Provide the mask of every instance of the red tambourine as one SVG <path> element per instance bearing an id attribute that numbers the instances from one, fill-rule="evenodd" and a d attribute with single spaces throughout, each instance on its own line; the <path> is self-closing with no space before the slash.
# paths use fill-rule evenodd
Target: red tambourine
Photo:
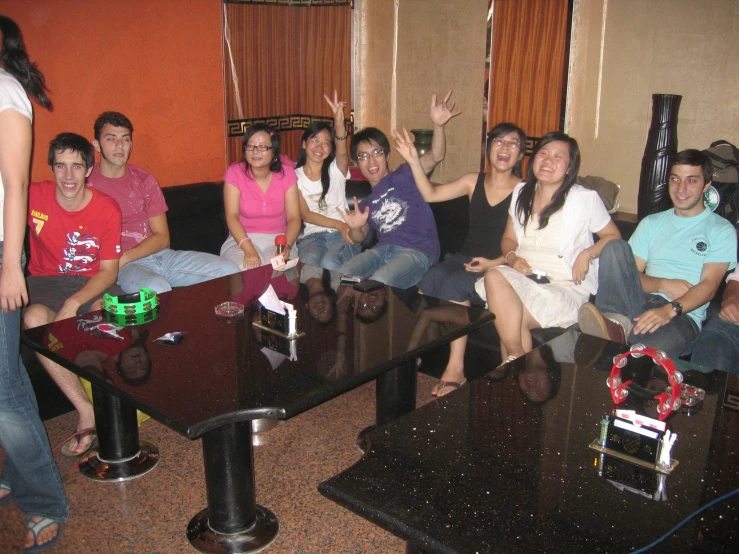
<path id="1" fill-rule="evenodd" d="M 659 402 L 658 409 L 658 420 L 664 420 L 674 411 L 680 409 L 683 378 L 682 374 L 664 352 L 651 347 L 646 347 L 641 344 L 636 344 L 627 352 L 615 357 L 610 376 L 607 381 L 613 401 L 617 405 L 625 401 L 629 393 L 629 387 L 636 387 L 650 395 Z M 628 356 L 638 358 L 644 355 L 648 356 L 667 374 L 670 385 L 664 392 L 642 388 L 631 380 L 622 383 L 621 374 L 621 369 L 626 366 Z"/>

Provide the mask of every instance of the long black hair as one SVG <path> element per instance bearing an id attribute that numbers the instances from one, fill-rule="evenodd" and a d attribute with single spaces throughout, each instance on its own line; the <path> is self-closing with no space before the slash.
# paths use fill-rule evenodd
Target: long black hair
<path id="1" fill-rule="evenodd" d="M 246 130 L 244 135 L 242 145 L 242 151 L 243 155 L 242 160 L 245 172 L 249 176 L 251 169 L 246 157 L 246 147 L 250 138 L 259 132 L 265 132 L 270 136 L 271 142 L 271 147 L 273 158 L 270 164 L 269 168 L 273 173 L 282 171 L 282 165 L 280 155 L 280 135 L 271 127 L 262 123 L 256 123 Z"/>
<path id="2" fill-rule="evenodd" d="M 2 50 L 0 54 L 0 66 L 19 81 L 24 90 L 43 107 L 49 110 L 53 110 L 53 105 L 47 94 L 48 90 L 45 83 L 45 78 L 35 63 L 30 61 L 27 54 L 20 29 L 12 19 L 0 15 L 0 32 L 2 36 Z"/>
<path id="3" fill-rule="evenodd" d="M 296 168 L 304 166 L 307 160 L 307 154 L 303 144 L 315 136 L 320 132 L 324 130 L 328 132 L 330 136 L 331 152 L 328 157 L 324 160 L 321 170 L 321 174 L 322 192 L 319 201 L 323 201 L 329 189 L 330 185 L 329 170 L 331 164 L 335 158 L 335 132 L 332 126 L 327 123 L 320 121 L 314 121 L 305 131 L 301 139 L 301 145 L 297 162 Z"/>
<path id="4" fill-rule="evenodd" d="M 533 212 L 533 207 L 538 181 L 534 173 L 534 160 L 540 149 L 551 142 L 560 141 L 567 143 L 569 148 L 570 160 L 569 166 L 563 182 L 553 196 L 549 205 L 544 209 L 540 215 L 539 229 L 545 228 L 551 216 L 562 208 L 565 202 L 568 192 L 575 183 L 580 165 L 580 155 L 579 146 L 576 140 L 565 133 L 555 132 L 549 132 L 541 138 L 534 149 L 528 168 L 526 181 L 520 192 L 516 204 L 516 215 L 522 226 L 526 226 Z"/>
<path id="5" fill-rule="evenodd" d="M 519 135 L 520 145 L 520 149 L 518 153 L 520 157 L 517 161 L 512 170 L 512 174 L 518 177 L 522 177 L 522 162 L 523 158 L 522 154 L 526 146 L 527 137 L 525 132 L 521 128 L 514 124 L 509 122 L 501 122 L 488 132 L 486 136 L 487 144 L 487 157 L 490 162 L 490 152 L 495 139 L 513 132 L 517 133 Z"/>

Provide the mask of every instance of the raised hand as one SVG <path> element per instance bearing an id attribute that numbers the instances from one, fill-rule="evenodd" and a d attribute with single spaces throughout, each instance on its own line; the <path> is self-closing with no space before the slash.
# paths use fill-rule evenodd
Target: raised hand
<path id="1" fill-rule="evenodd" d="M 336 131 L 340 136 L 344 134 L 345 126 L 344 108 L 346 107 L 346 102 L 338 100 L 337 90 L 334 90 L 333 95 L 333 100 L 324 94 L 324 99 L 326 100 L 330 107 L 334 117 L 334 126 Z"/>
<path id="2" fill-rule="evenodd" d="M 403 135 L 395 129 L 392 130 L 392 137 L 394 141 L 394 147 L 408 163 L 418 162 L 419 158 L 417 150 L 407 130 L 403 127 Z"/>
<path id="3" fill-rule="evenodd" d="M 367 206 L 363 212 L 357 210 L 359 202 L 356 196 L 354 198 L 354 206 L 357 207 L 353 210 L 344 210 L 341 208 L 337 208 L 337 209 L 347 224 L 351 229 L 359 229 L 366 224 L 369 216 L 369 206 Z"/>
<path id="4" fill-rule="evenodd" d="M 461 113 L 461 110 L 454 112 L 454 110 L 456 103 L 454 102 L 448 103 L 453 91 L 451 88 L 441 102 L 437 102 L 437 95 L 433 93 L 431 100 L 430 117 L 434 125 L 441 127 L 445 125 L 449 120 Z"/>

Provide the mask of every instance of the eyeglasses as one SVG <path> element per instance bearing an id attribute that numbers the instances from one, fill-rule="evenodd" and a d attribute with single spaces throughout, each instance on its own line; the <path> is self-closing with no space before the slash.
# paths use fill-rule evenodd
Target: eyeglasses
<path id="1" fill-rule="evenodd" d="M 256 151 L 264 153 L 273 148 L 272 146 L 268 146 L 264 144 L 255 145 L 247 144 L 245 148 L 245 150 L 249 152 Z"/>
<path id="2" fill-rule="evenodd" d="M 376 158 L 384 155 L 384 150 L 379 148 L 372 151 L 371 153 L 363 152 L 357 154 L 357 160 L 363 161 L 367 161 L 370 156 Z"/>
<path id="3" fill-rule="evenodd" d="M 329 141 L 322 141 L 319 139 L 315 137 L 309 139 L 312 146 L 320 146 L 326 148 L 330 148 L 331 146 L 331 142 Z"/>
<path id="4" fill-rule="evenodd" d="M 506 146 L 510 148 L 510 150 L 515 151 L 519 149 L 521 145 L 519 141 L 513 141 L 505 140 L 497 138 L 492 141 L 494 145 L 499 148 Z"/>

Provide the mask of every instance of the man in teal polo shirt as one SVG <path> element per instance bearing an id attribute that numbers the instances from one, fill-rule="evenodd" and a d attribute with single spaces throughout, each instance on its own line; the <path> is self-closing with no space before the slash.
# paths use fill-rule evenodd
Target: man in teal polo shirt
<path id="1" fill-rule="evenodd" d="M 712 163 L 701 151 L 689 149 L 676 154 L 670 170 L 669 192 L 674 208 L 647 217 L 641 221 L 628 243 L 614 240 L 606 245 L 600 255 L 599 284 L 595 305 L 588 303 L 579 310 L 580 329 L 585 333 L 629 344 L 639 343 L 665 351 L 669 357 L 675 358 L 689 354 L 705 318 L 708 304 L 715 294 L 727 270 L 736 267 L 737 251 L 736 231 L 729 222 L 704 207 L 703 194 L 711 183 Z"/>

